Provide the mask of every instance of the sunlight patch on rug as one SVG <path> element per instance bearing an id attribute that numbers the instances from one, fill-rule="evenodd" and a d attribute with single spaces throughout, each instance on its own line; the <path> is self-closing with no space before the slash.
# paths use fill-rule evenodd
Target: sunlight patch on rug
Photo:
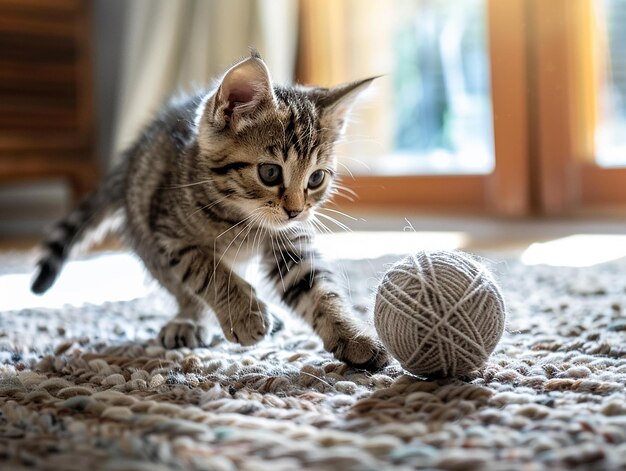
<path id="1" fill-rule="evenodd" d="M 145 270 L 137 258 L 127 253 L 117 253 L 113 254 L 104 254 L 87 260 L 71 261 L 65 265 L 62 274 L 52 288 L 43 295 L 39 296 L 30 292 L 31 274 L 10 274 L 0 275 L 0 292 L 9 294 L 0 296 L 0 310 L 15 310 L 40 307 L 53 308 L 60 308 L 65 305 L 74 306 L 81 306 L 87 304 L 101 304 L 105 302 L 127 301 L 145 296 L 149 292 L 148 279 Z"/>
<path id="2" fill-rule="evenodd" d="M 316 243 L 321 253 L 330 260 L 343 259 L 357 260 L 368 258 L 375 258 L 392 254 L 402 255 L 416 252 L 418 250 L 450 250 L 459 249 L 467 245 L 469 240 L 468 236 L 464 232 L 442 231 L 422 231 L 418 232 L 382 231 L 373 232 L 365 231 L 329 234 L 317 236 Z"/>
<path id="3" fill-rule="evenodd" d="M 69 261 L 65 266 L 62 274 L 52 288 L 42 296 L 32 294 L 29 290 L 32 274 L 21 273 L 0 275 L 0 292 L 10 294 L 0 297 L 0 310 L 16 310 L 30 308 L 59 308 L 66 305 L 79 307 L 88 303 L 97 305 L 107 302 L 126 301 L 146 296 L 151 288 L 151 281 L 140 261 L 129 253 L 108 253 L 82 260 Z M 389 232 L 359 232 L 323 235 L 317 237 L 316 244 L 323 256 L 330 260 L 345 259 L 354 260 L 377 257 L 388 254 L 396 254 L 401 255 L 411 253 L 418 249 L 459 249 L 467 243 L 467 236 L 460 232 Z M 258 280 L 262 277 L 253 265 L 245 271 L 247 279 Z"/>
<path id="4" fill-rule="evenodd" d="M 521 257 L 522 264 L 531 265 L 545 265 L 567 267 L 588 267 L 618 259 L 626 256 L 626 236 L 620 235 L 578 234 L 545 242 L 531 244 L 524 252 Z"/>

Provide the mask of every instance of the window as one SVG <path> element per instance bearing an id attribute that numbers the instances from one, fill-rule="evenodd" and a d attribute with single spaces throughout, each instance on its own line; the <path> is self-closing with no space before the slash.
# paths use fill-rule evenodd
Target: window
<path id="1" fill-rule="evenodd" d="M 340 154 L 351 175 L 344 182 L 360 195 L 357 205 L 400 209 L 471 212 L 516 216 L 535 214 L 567 214 L 626 207 L 626 57 L 621 44 L 626 44 L 626 0 L 389 0 L 302 0 L 298 79 L 306 83 L 330 85 L 388 71 L 364 106 L 359 109 Z"/>
<path id="2" fill-rule="evenodd" d="M 598 77 L 597 99 L 598 103 L 598 120 L 595 135 L 596 151 L 596 159 L 598 164 L 605 167 L 626 166 L 626 55 L 623 50 L 626 43 L 626 0 L 597 0 L 592 3 L 594 7 L 595 51 L 598 57 L 597 71 Z"/>
<path id="3" fill-rule="evenodd" d="M 490 0 L 300 0 L 299 82 L 327 86 L 386 72 L 358 109 L 348 129 L 346 141 L 337 151 L 341 161 L 347 170 L 344 183 L 359 195 L 356 205 L 432 210 L 436 211 L 493 212 L 512 215 L 524 214 L 528 208 L 527 181 L 527 140 L 525 45 L 523 20 L 525 0 L 494 1 Z"/>
<path id="4" fill-rule="evenodd" d="M 400 172 L 424 174 L 433 173 L 466 173 L 489 174 L 493 169 L 493 133 L 486 23 L 485 0 L 469 0 L 455 1 L 395 0 L 392 4 L 395 15 L 391 41 L 393 61 L 391 95 L 384 101 L 392 107 L 393 145 L 390 154 L 396 158 L 385 157 L 385 164 L 374 166 L 377 173 L 384 173 L 386 168 L 396 169 Z"/>
<path id="5" fill-rule="evenodd" d="M 465 0 L 453 2 L 446 0 L 391 0 L 386 2 L 339 1 L 335 8 L 344 8 L 346 20 L 339 34 L 343 40 L 339 42 L 344 63 L 337 75 L 337 80 L 343 82 L 384 73 L 376 82 L 372 91 L 355 114 L 340 153 L 344 164 L 354 173 L 386 175 L 431 174 L 489 174 L 493 169 L 493 134 L 486 24 L 485 0 Z M 336 46 L 330 54 L 339 54 Z"/>

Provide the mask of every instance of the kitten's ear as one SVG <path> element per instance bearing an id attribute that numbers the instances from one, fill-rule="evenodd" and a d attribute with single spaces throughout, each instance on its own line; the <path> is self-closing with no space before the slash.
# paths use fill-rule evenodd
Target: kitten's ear
<path id="1" fill-rule="evenodd" d="M 269 71 L 257 51 L 252 51 L 251 56 L 230 68 L 224 76 L 215 96 L 215 111 L 214 118 L 234 128 L 238 127 L 240 120 L 258 107 L 275 101 Z"/>
<path id="2" fill-rule="evenodd" d="M 334 127 L 342 132 L 345 125 L 346 116 L 354 104 L 358 95 L 370 86 L 370 84 L 379 76 L 376 76 L 358 81 L 337 86 L 329 89 L 321 90 L 317 90 L 314 92 L 316 104 L 320 107 L 323 120 L 327 120 L 329 125 Z"/>

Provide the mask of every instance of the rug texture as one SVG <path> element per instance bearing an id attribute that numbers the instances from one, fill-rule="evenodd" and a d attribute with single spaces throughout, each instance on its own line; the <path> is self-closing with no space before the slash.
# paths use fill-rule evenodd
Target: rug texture
<path id="1" fill-rule="evenodd" d="M 374 374 L 349 368 L 322 350 L 320 340 L 300 323 L 287 320 L 284 330 L 253 347 L 243 348 L 227 342 L 216 332 L 209 348 L 166 351 L 153 340 L 160 327 L 172 314 L 171 300 L 159 290 L 134 301 L 58 309 L 30 309 L 0 313 L 0 469 L 85 470 L 274 470 L 389 470 L 434 469 L 455 470 L 626 469 L 626 260 L 585 268 L 526 267 L 514 261 L 494 263 L 508 306 L 507 332 L 486 366 L 466 379 L 429 381 L 405 374 L 396 363 Z M 393 258 L 342 263 L 358 311 L 367 318 L 377 280 Z M 28 269 L 14 256 L 0 261 L 3 272 Z"/>

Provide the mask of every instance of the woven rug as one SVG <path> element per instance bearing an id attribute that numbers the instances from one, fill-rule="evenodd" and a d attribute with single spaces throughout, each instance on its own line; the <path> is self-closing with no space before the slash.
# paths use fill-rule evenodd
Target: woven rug
<path id="1" fill-rule="evenodd" d="M 166 351 L 153 340 L 162 323 L 173 314 L 171 300 L 157 288 L 139 299 L 75 307 L 26 309 L 0 312 L 0 469 L 85 470 L 323 470 L 496 469 L 500 470 L 579 469 L 626 469 L 626 259 L 583 269 L 525 266 L 513 259 L 493 264 L 508 302 L 507 332 L 486 367 L 465 379 L 429 381 L 404 374 L 396 363 L 374 374 L 349 368 L 322 350 L 320 342 L 306 326 L 287 318 L 284 330 L 253 347 L 245 348 L 225 342 L 216 330 L 209 348 Z M 386 264 L 396 258 L 341 262 L 357 311 L 367 317 L 373 290 Z M 0 259 L 1 272 L 25 272 L 30 267 L 16 254 Z"/>

